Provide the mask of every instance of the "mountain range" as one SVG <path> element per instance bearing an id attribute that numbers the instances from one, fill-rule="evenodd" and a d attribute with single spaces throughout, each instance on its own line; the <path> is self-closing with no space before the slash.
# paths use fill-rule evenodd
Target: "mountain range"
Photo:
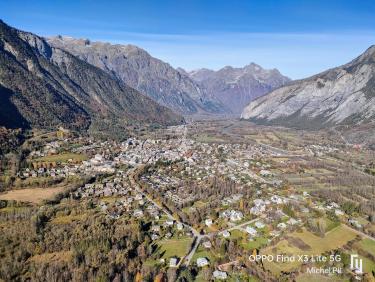
<path id="1" fill-rule="evenodd" d="M 186 73 L 194 80 L 204 87 L 209 94 L 214 96 L 225 105 L 229 108 L 232 113 L 236 114 L 240 114 L 246 105 L 253 100 L 269 92 L 274 89 L 286 84 L 291 81 L 288 77 L 284 76 L 276 69 L 267 70 L 254 63 L 252 63 L 242 68 L 236 68 L 229 66 L 227 66 L 217 71 L 206 69 L 200 69 Z"/>
<path id="2" fill-rule="evenodd" d="M 229 111 L 215 96 L 207 93 L 204 88 L 184 73 L 178 71 L 168 64 L 152 56 L 144 50 L 134 45 L 124 45 L 99 42 L 92 42 L 87 39 L 77 39 L 69 37 L 58 36 L 48 38 L 48 43 L 57 48 L 60 48 L 101 69 L 148 96 L 158 103 L 167 107 L 180 114 L 197 114 L 202 113 L 221 114 Z"/>
<path id="3" fill-rule="evenodd" d="M 241 68 L 225 67 L 217 71 L 202 69 L 188 72 L 180 68 L 176 69 L 160 60 L 153 57 L 141 48 L 131 45 L 113 45 L 105 43 L 59 36 L 46 39 L 33 34 L 15 29 L 0 21 L 0 126 L 12 128 L 55 128 L 59 126 L 103 134 L 126 131 L 137 126 L 170 125 L 184 123 L 182 115 L 240 113 L 244 106 L 241 117 L 261 124 L 278 125 L 300 128 L 317 129 L 341 126 L 358 126 L 366 131 L 374 127 L 368 125 L 374 123 L 375 111 L 375 46 L 372 46 L 357 58 L 348 63 L 305 79 L 292 81 L 275 69 L 267 70 L 254 63 Z M 350 136 L 358 135 L 358 131 L 351 131 Z"/>
<path id="4" fill-rule="evenodd" d="M 242 113 L 242 119 L 249 119 L 258 123 L 274 125 L 280 125 L 299 128 L 306 128 L 315 129 L 326 128 L 339 125 L 346 126 L 360 125 L 372 123 L 375 117 L 375 46 L 371 46 L 363 54 L 346 64 L 339 67 L 333 68 L 308 78 L 292 82 L 269 93 L 253 101 L 246 107 Z"/>
<path id="5" fill-rule="evenodd" d="M 85 61 L 103 70 L 150 97 L 155 101 L 183 115 L 200 114 L 220 114 L 229 113 L 240 114 L 245 106 L 254 99 L 290 81 L 290 79 L 282 75 L 277 69 L 266 70 L 253 63 L 242 68 L 226 67 L 217 71 L 204 69 L 188 72 L 181 68 L 175 69 L 168 64 L 152 56 L 144 50 L 134 45 L 113 44 L 102 42 L 92 42 L 88 39 L 77 39 L 70 37 L 57 36 L 46 38 L 51 45 L 65 50 Z"/>
<path id="6" fill-rule="evenodd" d="M 156 124 L 165 125 L 182 123 L 183 118 L 170 110 L 156 103 L 146 96 L 100 69 L 59 48 L 52 46 L 44 39 L 34 34 L 14 29 L 0 20 L 0 125 L 8 127 L 34 127 L 49 128 L 59 126 L 63 126 L 67 128 L 100 132 L 120 131 L 135 125 L 143 124 L 147 125 Z"/>

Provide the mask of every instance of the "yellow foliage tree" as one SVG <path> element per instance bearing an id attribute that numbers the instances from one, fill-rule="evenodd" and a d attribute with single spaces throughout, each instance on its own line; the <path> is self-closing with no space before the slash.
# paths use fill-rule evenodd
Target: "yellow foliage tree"
<path id="1" fill-rule="evenodd" d="M 136 282 L 142 282 L 142 280 L 143 278 L 141 273 L 139 272 L 137 272 L 135 279 Z"/>

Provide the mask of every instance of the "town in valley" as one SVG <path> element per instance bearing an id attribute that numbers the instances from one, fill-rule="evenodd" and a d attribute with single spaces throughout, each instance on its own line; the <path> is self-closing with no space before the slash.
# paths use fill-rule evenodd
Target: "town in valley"
<path id="1" fill-rule="evenodd" d="M 24 159 L 16 174 L 9 155 L 8 171 L 2 178 L 4 185 L 22 188 L 0 193 L 3 240 L 15 232 L 26 232 L 23 228 L 16 230 L 9 226 L 9 222 L 21 222 L 30 217 L 34 220 L 36 235 L 52 241 L 58 232 L 63 232 L 65 239 L 48 247 L 34 241 L 29 242 L 38 252 L 28 256 L 23 263 L 34 264 L 54 263 L 63 264 L 83 259 L 89 251 L 84 245 L 74 242 L 77 232 L 85 232 L 85 227 L 93 218 L 102 225 L 103 230 L 87 231 L 95 234 L 92 240 L 99 240 L 110 225 L 116 237 L 109 244 L 121 244 L 121 236 L 135 232 L 142 240 L 134 238 L 133 251 L 119 249 L 113 254 L 117 260 L 123 254 L 130 257 L 132 252 L 142 260 L 133 275 L 141 279 L 158 276 L 179 277 L 193 277 L 196 281 L 240 279 L 280 281 L 292 277 L 298 281 L 325 273 L 311 273 L 310 268 L 340 268 L 344 271 L 334 274 L 336 280 L 369 279 L 373 276 L 375 233 L 374 201 L 375 187 L 373 152 L 364 147 L 347 143 L 336 136 L 339 132 L 318 131 L 314 133 L 276 127 L 258 126 L 246 121 L 226 119 L 192 121 L 186 124 L 148 131 L 122 141 L 105 141 L 60 128 L 53 132 L 31 131 L 23 144 Z M 249 256 L 339 256 L 339 260 L 250 260 Z M 361 255 L 364 267 L 361 271 L 350 268 L 350 257 L 353 253 Z"/>

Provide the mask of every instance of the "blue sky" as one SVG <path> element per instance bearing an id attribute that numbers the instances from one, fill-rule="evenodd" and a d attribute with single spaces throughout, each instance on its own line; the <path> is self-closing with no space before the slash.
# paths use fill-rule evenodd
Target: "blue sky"
<path id="1" fill-rule="evenodd" d="M 188 70 L 204 67 L 218 69 L 226 65 L 243 66 L 253 61 L 267 68 L 277 68 L 283 73 L 295 79 L 302 78 L 345 63 L 357 56 L 375 42 L 375 1 L 315 0 L 252 1 L 190 0 L 171 0 L 96 1 L 92 0 L 80 1 L 59 0 L 55 1 L 33 1 L 1 0 L 0 5 L 0 18 L 12 26 L 46 36 L 58 34 L 116 43 L 135 44 L 147 50 L 150 54 L 163 60 L 175 67 L 182 67 Z"/>

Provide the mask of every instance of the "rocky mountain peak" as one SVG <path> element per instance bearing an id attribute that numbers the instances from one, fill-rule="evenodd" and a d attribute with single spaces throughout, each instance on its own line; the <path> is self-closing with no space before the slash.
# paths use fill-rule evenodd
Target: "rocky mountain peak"
<path id="1" fill-rule="evenodd" d="M 158 59 L 153 57 L 143 49 L 131 44 L 124 45 L 99 42 L 91 42 L 90 45 L 85 45 L 83 40 L 59 38 L 55 37 L 47 39 L 49 43 L 56 47 L 61 48 L 71 53 L 114 76 L 132 87 L 145 94 L 160 104 L 182 114 L 209 113 L 223 113 L 227 110 L 216 98 L 206 93 L 205 89 L 201 87 L 198 83 L 191 79 L 187 74 L 175 69 L 168 64 Z"/>
<path id="2" fill-rule="evenodd" d="M 308 78 L 296 81 L 273 91 L 268 94 L 253 101 L 245 108 L 242 114 L 243 118 L 248 119 L 267 124 L 274 124 L 306 128 L 321 128 L 344 124 L 350 125 L 371 122 L 375 116 L 375 47 L 371 46 L 363 54 L 346 64 L 326 71 Z"/>
<path id="3" fill-rule="evenodd" d="M 268 70 L 255 63 L 251 63 L 241 68 L 235 68 L 230 66 L 226 66 L 216 71 L 205 69 L 200 69 L 189 72 L 190 77 L 201 84 L 210 93 L 218 98 L 221 102 L 229 107 L 233 113 L 240 113 L 247 104 L 254 99 L 265 94 L 273 89 L 290 82 L 290 79 L 280 74 L 278 70 L 274 69 Z"/>

